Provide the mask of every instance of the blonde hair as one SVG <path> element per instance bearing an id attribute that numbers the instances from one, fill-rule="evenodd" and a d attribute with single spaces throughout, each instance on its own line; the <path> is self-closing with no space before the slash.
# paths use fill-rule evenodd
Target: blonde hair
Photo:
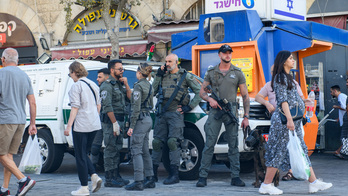
<path id="1" fill-rule="evenodd" d="M 77 61 L 75 61 L 71 64 L 70 64 L 69 68 L 70 72 L 75 72 L 75 74 L 78 78 L 87 77 L 88 73 L 84 66 L 79 62 Z"/>
<path id="2" fill-rule="evenodd" d="M 143 77 L 148 78 L 149 81 L 151 78 L 152 66 L 147 64 L 148 63 L 140 63 L 140 65 L 138 67 L 137 71 L 139 71 L 141 73 Z"/>

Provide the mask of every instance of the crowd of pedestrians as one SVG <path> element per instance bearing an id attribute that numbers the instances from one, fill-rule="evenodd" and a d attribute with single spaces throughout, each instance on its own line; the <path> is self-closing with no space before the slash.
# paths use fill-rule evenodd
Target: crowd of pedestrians
<path id="1" fill-rule="evenodd" d="M 238 143 L 238 124 L 232 121 L 230 115 L 224 114 L 218 120 L 215 115 L 222 109 L 217 100 L 207 94 L 213 92 L 230 104 L 232 114 L 238 116 L 237 90 L 239 89 L 243 100 L 244 114 L 241 127 L 246 128 L 249 124 L 249 108 L 250 102 L 245 77 L 241 69 L 231 64 L 233 49 L 228 45 L 222 45 L 217 52 L 221 62 L 217 65 L 209 67 L 205 75 L 203 85 L 199 84 L 192 74 L 188 74 L 186 70 L 178 66 L 178 55 L 170 54 L 165 58 L 166 63 L 157 70 L 153 83 L 149 82 L 153 67 L 143 62 L 137 68 L 136 76 L 138 80 L 131 91 L 127 78 L 123 76 L 124 70 L 121 60 L 110 60 L 107 68 L 99 70 L 97 79 L 99 86 L 87 78 L 88 73 L 83 64 L 76 61 L 69 66 L 69 75 L 74 82 L 69 92 L 69 96 L 71 107 L 70 117 L 64 135 L 68 136 L 72 132 L 78 176 L 81 186 L 76 190 L 71 192 L 71 195 L 87 195 L 100 189 L 104 180 L 96 174 L 96 167 L 100 158 L 100 149 L 103 140 L 105 145 L 103 156 L 105 175 L 104 187 L 122 187 L 130 191 L 141 191 L 147 188 L 155 188 L 158 181 L 157 171 L 162 158 L 163 149 L 166 145 L 169 150 L 170 169 L 168 177 L 162 183 L 168 185 L 179 183 L 180 149 L 184 139 L 184 113 L 191 111 L 202 99 L 208 102 L 211 108 L 204 128 L 206 140 L 199 170 L 199 179 L 195 186 L 202 187 L 207 186 L 208 172 L 212 163 L 213 152 L 222 124 L 226 126 L 226 138 L 229 148 L 228 152 L 231 174 L 231 185 L 241 187 L 246 185 L 239 176 L 240 170 Z M 265 157 L 267 169 L 265 179 L 258 191 L 262 194 L 282 194 L 283 191 L 275 187 L 272 183 L 273 176 L 278 168 L 291 173 L 289 154 L 286 146 L 289 140 L 288 130 L 296 132 L 298 136 L 310 167 L 309 192 L 312 193 L 330 188 L 332 184 L 317 179 L 311 166 L 303 136 L 303 128 L 302 121 L 293 121 L 290 112 L 290 108 L 297 107 L 304 111 L 306 101 L 298 92 L 298 85 L 293 79 L 290 72 L 294 65 L 293 57 L 289 51 L 280 51 L 275 60 L 271 82 L 267 84 L 274 94 L 260 96 L 257 100 L 266 106 L 272 115 L 271 124 Z M 15 49 L 9 48 L 4 51 L 1 60 L 4 68 L 0 70 L 0 139 L 0 160 L 4 168 L 4 181 L 0 191 L 0 196 L 9 194 L 8 185 L 12 174 L 17 177 L 19 185 L 17 195 L 24 195 L 35 185 L 35 181 L 23 175 L 18 169 L 13 161 L 13 154 L 17 153 L 26 122 L 25 105 L 25 99 L 29 101 L 30 115 L 29 135 L 36 134 L 35 120 L 36 114 L 36 106 L 30 79 L 23 71 L 16 67 L 18 62 L 18 54 Z M 123 144 L 123 137 L 130 136 L 130 149 L 132 157 L 134 170 L 134 183 L 122 178 L 120 174 L 120 154 Z M 152 120 L 150 113 L 155 104 L 156 108 L 152 157 L 149 152 L 149 133 L 152 127 Z M 280 108 L 286 117 L 288 123 L 282 124 L 280 118 Z M 129 127 L 126 127 L 127 114 L 126 107 L 130 103 Z M 266 96 L 273 97 L 273 102 L 269 103 L 264 100 Z M 89 175 L 92 182 L 91 191 L 88 186 Z M 190 99 L 189 88 L 193 91 L 194 97 Z M 157 94 L 158 103 L 153 103 L 153 98 Z"/>

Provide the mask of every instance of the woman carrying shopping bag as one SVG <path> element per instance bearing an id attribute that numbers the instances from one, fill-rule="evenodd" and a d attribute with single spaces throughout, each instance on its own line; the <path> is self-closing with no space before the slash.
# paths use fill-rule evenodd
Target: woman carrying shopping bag
<path id="1" fill-rule="evenodd" d="M 155 188 L 155 180 L 153 171 L 152 160 L 149 151 L 149 133 L 152 127 L 152 119 L 149 112 L 153 107 L 153 89 L 151 84 L 147 79 L 150 75 L 152 71 L 152 67 L 146 63 L 141 63 L 137 69 L 136 76 L 139 81 L 134 84 L 134 89 L 132 93 L 131 102 L 131 108 L 130 127 L 127 133 L 130 137 L 131 145 L 130 147 L 133 160 L 134 174 L 134 182 L 124 188 L 127 190 L 135 190 L 140 191 L 146 188 Z"/>
<path id="2" fill-rule="evenodd" d="M 308 181 L 310 182 L 309 187 L 309 192 L 314 193 L 323 190 L 329 189 L 332 185 L 331 183 L 326 183 L 317 179 L 312 168 L 308 155 L 308 151 L 305 143 L 303 139 L 303 135 L 301 129 L 301 120 L 293 120 L 290 110 L 298 109 L 298 111 L 304 111 L 305 105 L 297 92 L 296 87 L 290 74 L 290 70 L 294 67 L 295 62 L 290 51 L 280 51 L 277 55 L 274 64 L 274 70 L 272 76 L 272 88 L 276 94 L 277 108 L 271 118 L 271 125 L 269 135 L 269 139 L 267 143 L 265 157 L 267 169 L 265 179 L 258 191 L 262 194 L 279 195 L 284 192 L 272 184 L 273 178 L 278 168 L 282 169 L 283 171 L 287 171 L 291 168 L 290 165 L 289 152 L 287 148 L 289 141 L 289 132 L 295 132 L 300 142 L 306 162 L 309 166 L 310 170 L 310 175 Z M 286 123 L 283 125 L 281 118 L 282 113 L 286 118 Z"/>
<path id="3" fill-rule="evenodd" d="M 69 67 L 69 75 L 75 83 L 72 86 L 68 94 L 70 99 L 71 109 L 69 120 L 63 135 L 69 136 L 70 131 L 72 130 L 73 142 L 74 146 L 75 156 L 79 179 L 82 186 L 77 190 L 71 192 L 71 195 L 88 195 L 90 194 L 88 186 L 88 174 L 91 175 L 92 187 L 92 192 L 97 192 L 100 188 L 103 180 L 98 176 L 88 155 L 97 130 L 101 130 L 101 124 L 99 114 L 101 105 L 100 104 L 99 88 L 95 83 L 85 77 L 89 74 L 88 73 L 83 65 L 79 62 L 75 61 Z"/>

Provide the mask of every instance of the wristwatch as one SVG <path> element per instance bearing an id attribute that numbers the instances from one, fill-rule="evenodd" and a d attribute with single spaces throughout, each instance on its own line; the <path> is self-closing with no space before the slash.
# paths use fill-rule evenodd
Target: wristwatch
<path id="1" fill-rule="evenodd" d="M 250 118 L 249 115 L 244 115 L 243 118 L 245 118 L 249 119 Z"/>

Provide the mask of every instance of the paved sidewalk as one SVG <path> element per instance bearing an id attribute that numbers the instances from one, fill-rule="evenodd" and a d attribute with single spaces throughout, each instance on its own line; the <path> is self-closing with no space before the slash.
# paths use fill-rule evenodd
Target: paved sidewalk
<path id="1" fill-rule="evenodd" d="M 259 195 L 258 190 L 251 185 L 254 180 L 254 173 L 241 174 L 241 178 L 245 181 L 247 187 L 232 187 L 230 184 L 230 176 L 229 171 L 224 165 L 216 164 L 212 168 L 208 180 L 208 187 L 200 188 L 195 187 L 196 181 L 182 181 L 178 184 L 172 185 L 163 185 L 162 183 L 167 175 L 163 167 L 160 167 L 159 174 L 159 183 L 157 183 L 155 189 L 148 189 L 138 192 L 127 191 L 123 188 L 105 188 L 104 186 L 96 193 L 91 193 L 91 195 L 100 196 L 122 195 L 133 196 L 152 196 L 157 195 L 180 196 L 189 195 L 210 196 L 217 195 L 222 196 L 226 195 L 231 196 L 231 195 L 242 196 Z M 76 172 L 75 159 L 70 155 L 66 153 L 62 166 L 55 173 L 36 175 L 31 175 L 31 178 L 37 181 L 36 185 L 26 196 L 36 195 L 53 196 L 57 195 L 64 196 L 69 196 L 71 191 L 79 188 L 79 180 Z M 311 157 L 312 164 L 318 178 L 322 178 L 326 181 L 334 184 L 333 188 L 322 192 L 317 193 L 314 195 L 347 195 L 348 158 L 345 160 L 340 160 L 328 153 L 322 154 L 313 154 Z M 300 181 L 289 181 L 287 182 L 281 181 L 279 188 L 283 190 L 285 195 L 308 195 L 308 182 Z M 126 179 L 133 181 L 133 169 L 131 165 L 121 165 L 121 175 Z M 16 183 L 16 179 L 12 177 L 10 185 L 10 190 L 13 196 L 17 191 Z M 15 160 L 19 164 L 20 157 L 16 155 Z M 0 182 L 4 181 L 1 174 Z M 100 172 L 100 176 L 103 178 L 104 174 Z M 281 172 L 281 176 L 285 174 L 285 172 Z M 0 168 L 1 173 L 4 170 Z"/>

